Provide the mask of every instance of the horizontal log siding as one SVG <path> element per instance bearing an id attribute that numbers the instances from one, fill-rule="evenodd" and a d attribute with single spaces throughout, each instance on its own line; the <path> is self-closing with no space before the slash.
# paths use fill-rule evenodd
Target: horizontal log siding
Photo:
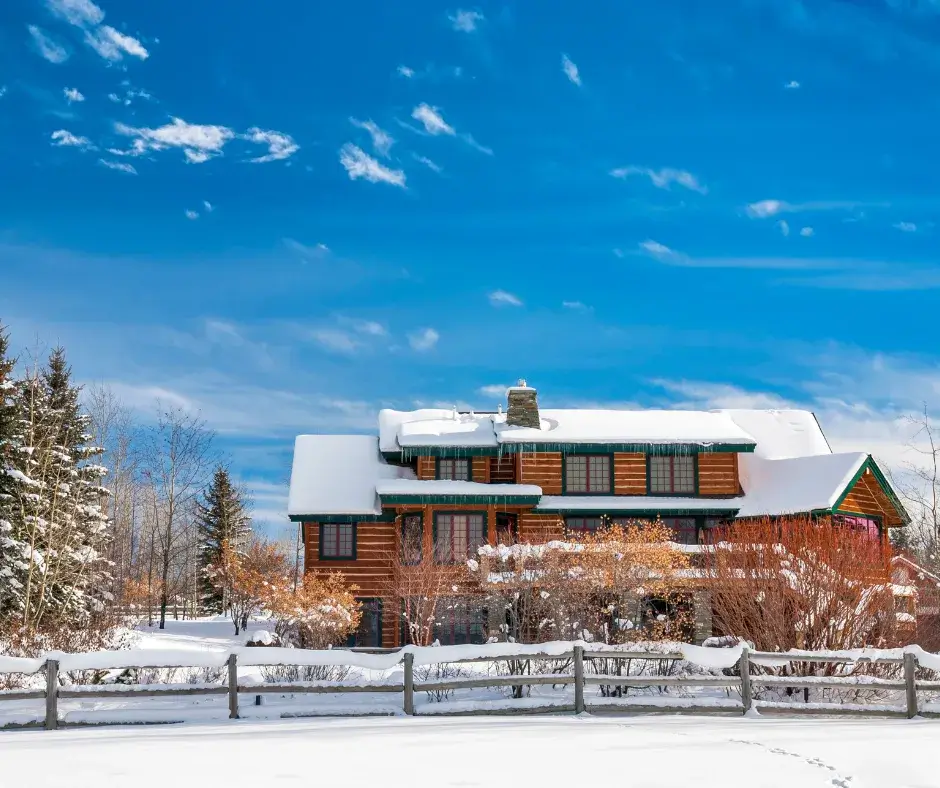
<path id="1" fill-rule="evenodd" d="M 516 462 L 515 455 L 508 454 L 489 458 L 490 466 L 490 479 L 491 483 L 516 483 Z"/>
<path id="2" fill-rule="evenodd" d="M 429 456 L 421 456 L 417 458 L 417 477 L 420 479 L 432 480 L 436 478 L 436 461 L 435 457 Z"/>
<path id="3" fill-rule="evenodd" d="M 519 519 L 519 542 L 524 543 L 540 544 L 553 540 L 564 539 L 564 524 L 563 517 L 558 514 L 549 515 L 530 513 L 522 513 Z"/>
<path id="4" fill-rule="evenodd" d="M 519 453 L 519 483 L 541 486 L 544 495 L 562 495 L 562 456 L 560 452 Z"/>
<path id="5" fill-rule="evenodd" d="M 887 496 L 883 491 L 874 476 L 870 473 L 865 473 L 855 484 L 840 506 L 839 510 L 881 516 L 885 524 L 889 526 L 901 525 L 902 521 Z"/>
<path id="6" fill-rule="evenodd" d="M 471 471 L 472 475 L 472 481 L 480 483 L 490 483 L 489 462 L 490 457 L 480 456 L 472 458 L 472 467 Z"/>
<path id="7" fill-rule="evenodd" d="M 363 597 L 374 597 L 381 596 L 384 582 L 390 574 L 389 556 L 394 554 L 396 542 L 396 523 L 382 522 L 361 522 L 357 523 L 356 560 L 336 560 L 320 561 L 319 556 L 319 523 L 305 523 L 305 572 L 341 572 L 349 583 L 357 585 L 359 589 L 355 595 Z"/>
<path id="8" fill-rule="evenodd" d="M 733 496 L 739 494 L 741 490 L 739 480 L 737 454 L 732 452 L 703 452 L 698 455 L 699 489 L 699 494 L 703 496 Z"/>
<path id="9" fill-rule="evenodd" d="M 614 491 L 616 495 L 647 495 L 647 470 L 646 453 L 614 453 Z"/>

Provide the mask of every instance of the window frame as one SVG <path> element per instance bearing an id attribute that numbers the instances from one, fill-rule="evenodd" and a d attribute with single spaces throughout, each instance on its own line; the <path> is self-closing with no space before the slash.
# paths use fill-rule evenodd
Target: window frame
<path id="1" fill-rule="evenodd" d="M 582 535 L 594 535 L 603 530 L 608 526 L 603 515 L 567 515 L 564 519 L 565 532 L 566 536 L 572 533 L 576 533 Z M 598 520 L 598 526 L 596 529 L 576 528 L 572 528 L 569 524 L 569 520 L 579 520 L 583 521 L 590 520 Z"/>
<path id="2" fill-rule="evenodd" d="M 467 545 L 468 553 L 464 558 L 446 561 L 439 560 L 438 543 L 438 524 L 440 516 L 471 516 L 478 515 L 482 517 L 482 544 L 488 544 L 489 524 L 487 510 L 457 510 L 455 511 L 435 511 L 433 515 L 432 542 L 432 559 L 435 565 L 442 566 L 456 566 L 473 557 L 470 553 L 469 526 L 468 522 Z M 454 552 L 451 548 L 451 557 Z"/>
<path id="3" fill-rule="evenodd" d="M 358 524 L 354 521 L 343 521 L 339 522 L 319 522 L 318 557 L 320 561 L 353 561 L 357 560 L 357 530 Z M 351 526 L 351 535 L 352 545 L 351 555 L 333 556 L 324 554 L 325 530 L 328 527 L 332 527 L 339 528 L 346 525 Z"/>
<path id="4" fill-rule="evenodd" d="M 647 495 L 653 497 L 700 497 L 698 453 L 680 454 L 648 453 L 646 461 L 646 487 Z M 674 488 L 675 480 L 674 459 L 678 457 L 688 457 L 692 459 L 693 479 L 693 488 L 692 492 L 654 491 L 652 487 L 652 466 L 654 457 L 661 458 L 666 458 L 670 460 L 670 474 L 671 484 Z"/>
<path id="5" fill-rule="evenodd" d="M 377 646 L 362 646 L 356 643 L 359 633 L 358 629 L 347 637 L 347 648 L 382 648 L 384 640 L 383 625 L 383 599 L 380 597 L 356 597 L 356 601 L 359 602 L 363 610 L 369 605 L 373 606 L 376 613 L 378 642 Z"/>
<path id="6" fill-rule="evenodd" d="M 484 604 L 470 604 L 476 599 L 468 598 L 458 598 L 460 609 L 452 604 L 449 609 L 440 610 L 436 609 L 447 602 L 446 597 L 438 600 L 434 613 L 433 638 L 443 645 L 478 645 L 486 642 L 488 631 L 488 607 Z M 456 636 L 458 632 L 467 634 L 465 643 L 458 643 Z M 475 642 L 471 634 L 475 627 L 479 628 L 479 642 Z M 458 618 L 462 619 L 458 630 Z M 446 637 L 451 634 L 455 637 Z"/>
<path id="7" fill-rule="evenodd" d="M 435 458 L 435 480 L 469 481 L 473 481 L 473 467 L 472 458 L 468 457 L 441 457 L 439 456 Z M 466 463 L 467 473 L 466 478 L 445 478 L 441 476 L 441 462 L 453 462 L 456 473 L 457 463 L 461 462 Z"/>
<path id="8" fill-rule="evenodd" d="M 400 543 L 399 556 L 399 561 L 402 566 L 418 566 L 422 564 L 424 560 L 424 517 L 422 512 L 406 512 L 401 515 L 401 520 L 399 532 Z M 421 537 L 419 543 L 418 560 L 405 562 L 405 539 L 406 519 L 417 517 L 419 524 Z"/>
<path id="9" fill-rule="evenodd" d="M 562 494 L 574 496 L 615 496 L 615 462 L 614 453 L 596 452 L 576 452 L 569 454 L 563 454 L 562 463 Z M 568 463 L 571 458 L 586 458 L 586 482 L 590 487 L 590 459 L 595 457 L 608 458 L 608 488 L 606 492 L 580 491 L 568 490 Z"/>

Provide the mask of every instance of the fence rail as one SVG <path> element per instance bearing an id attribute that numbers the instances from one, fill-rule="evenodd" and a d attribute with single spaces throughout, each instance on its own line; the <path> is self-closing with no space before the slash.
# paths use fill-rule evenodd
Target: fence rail
<path id="1" fill-rule="evenodd" d="M 416 715 L 415 692 L 438 693 L 464 689 L 531 686 L 574 686 L 574 702 L 529 704 L 516 708 L 480 708 L 442 713 L 497 713 L 646 711 L 749 712 L 753 709 L 854 713 L 914 717 L 921 713 L 918 692 L 940 691 L 940 681 L 917 680 L 918 666 L 940 671 L 940 656 L 920 652 L 926 666 L 914 651 L 885 653 L 760 652 L 747 649 L 708 649 L 711 653 L 738 655 L 721 667 L 723 675 L 619 675 L 622 663 L 639 660 L 663 663 L 690 658 L 682 653 L 598 650 L 579 644 L 554 644 L 568 648 L 538 651 L 533 647 L 518 646 L 518 652 L 502 643 L 497 653 L 467 655 L 465 647 L 388 650 L 335 650 L 322 652 L 276 649 L 239 649 L 188 665 L 171 665 L 142 653 L 140 664 L 130 664 L 126 658 L 134 652 L 118 652 L 110 664 L 104 652 L 92 655 L 58 655 L 41 661 L 0 659 L 0 673 L 45 674 L 45 689 L 0 690 L 0 704 L 5 701 L 45 700 L 44 727 L 51 731 L 65 724 L 59 713 L 59 700 L 228 695 L 229 718 L 239 718 L 240 696 L 273 693 L 294 694 L 381 693 L 401 694 L 403 714 Z M 314 666 L 369 667 L 368 660 L 383 660 L 378 670 L 403 667 L 402 680 L 394 683 L 369 681 L 302 681 L 247 683 L 238 681 L 239 655 L 245 657 L 244 666 L 276 665 L 301 668 Z M 190 668 L 221 668 L 226 682 L 221 684 L 63 685 L 61 673 L 86 669 L 108 670 Z M 754 701 L 754 688 L 877 690 L 904 692 L 904 706 L 896 706 L 819 703 L 801 709 L 799 704 Z M 585 687 L 633 688 L 717 688 L 736 692 L 740 699 L 683 698 L 678 705 L 660 705 L 641 697 L 603 699 L 596 702 L 585 702 Z M 571 672 L 522 673 L 512 664 L 508 676 L 416 678 L 415 653 L 422 652 L 422 666 L 441 665 L 552 662 L 554 667 L 571 665 Z M 780 666 L 793 663 L 842 664 L 883 664 L 903 666 L 903 677 L 766 675 L 754 672 L 755 666 Z M 617 674 L 585 672 L 585 666 L 605 661 L 617 663 Z M 75 658 L 63 672 L 61 659 Z M 266 661 L 265 652 L 278 654 Z M 284 716 L 299 716 L 287 711 Z"/>

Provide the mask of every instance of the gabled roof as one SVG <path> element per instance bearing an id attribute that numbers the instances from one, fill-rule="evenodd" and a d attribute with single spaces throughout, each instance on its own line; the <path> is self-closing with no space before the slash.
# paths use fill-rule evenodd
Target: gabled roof
<path id="1" fill-rule="evenodd" d="M 373 436 L 349 435 L 301 435 L 296 438 L 289 493 L 288 514 L 291 519 L 301 520 L 312 515 L 352 515 L 375 516 L 382 513 L 376 487 L 381 480 L 416 478 L 410 469 L 389 465 L 380 454 L 377 437 Z"/>
<path id="2" fill-rule="evenodd" d="M 792 409 L 724 409 L 719 412 L 726 414 L 733 422 L 756 440 L 755 456 L 770 459 L 781 459 L 819 455 L 833 453 L 815 416 L 811 411 Z"/>

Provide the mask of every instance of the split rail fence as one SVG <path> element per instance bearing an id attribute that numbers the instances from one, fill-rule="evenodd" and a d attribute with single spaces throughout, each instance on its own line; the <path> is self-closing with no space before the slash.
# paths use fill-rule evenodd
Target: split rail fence
<path id="1" fill-rule="evenodd" d="M 495 687 L 574 686 L 573 703 L 527 704 L 516 709 L 501 707 L 486 710 L 482 701 L 473 710 L 442 712 L 448 714 L 486 714 L 587 712 L 656 713 L 694 712 L 747 713 L 753 709 L 790 712 L 851 713 L 912 718 L 926 713 L 919 703 L 918 692 L 940 691 L 940 681 L 917 679 L 918 666 L 936 672 L 939 657 L 930 654 L 930 665 L 921 665 L 915 652 L 877 652 L 866 657 L 854 652 L 763 652 L 740 649 L 740 657 L 720 675 L 630 675 L 619 670 L 623 663 L 635 660 L 662 662 L 688 659 L 684 654 L 638 651 L 592 650 L 589 646 L 571 644 L 570 650 L 543 654 L 521 646 L 518 652 L 460 658 L 459 646 L 453 659 L 447 659 L 450 646 L 434 648 L 433 664 L 426 656 L 431 649 L 417 649 L 424 654 L 422 665 L 496 664 L 500 662 L 513 664 L 547 661 L 572 667 L 569 673 L 525 673 L 430 679 L 416 677 L 415 650 L 381 650 L 389 659 L 383 669 L 403 667 L 402 683 L 294 682 L 239 683 L 239 654 L 245 666 L 281 665 L 301 668 L 322 664 L 340 667 L 364 667 L 352 653 L 378 654 L 380 650 L 287 651 L 296 655 L 330 655 L 326 662 L 284 659 L 283 649 L 236 649 L 214 667 L 226 668 L 224 684 L 97 685 L 61 686 L 61 659 L 48 658 L 32 669 L 10 670 L 10 663 L 29 661 L 0 658 L 0 672 L 44 675 L 45 689 L 0 690 L 0 701 L 45 700 L 45 721 L 0 727 L 41 726 L 50 731 L 73 723 L 60 719 L 59 704 L 62 700 L 226 695 L 230 719 L 239 719 L 240 697 L 270 693 L 293 694 L 316 693 L 400 693 L 402 713 L 416 715 L 415 694 Z M 790 704 L 754 701 L 755 688 L 897 691 L 904 693 L 904 706 L 816 704 Z M 639 688 L 721 688 L 729 697 L 717 704 L 706 698 L 687 697 L 679 706 L 648 703 L 619 704 L 616 698 L 603 698 L 603 703 L 586 700 L 585 689 L 601 686 Z M 779 666 L 791 663 L 849 664 L 883 664 L 900 666 L 901 679 L 866 676 L 801 676 L 756 674 L 754 665 Z M 145 664 L 130 664 L 126 658 L 134 652 L 115 652 L 113 664 L 97 659 L 94 670 L 206 668 L 205 660 L 196 665 Z M 615 673 L 586 672 L 584 668 L 601 659 L 618 666 Z M 266 661 L 262 652 L 279 651 L 280 657 Z M 72 670 L 91 669 L 84 661 Z M 96 724 L 129 724 L 126 718 L 120 722 Z"/>

